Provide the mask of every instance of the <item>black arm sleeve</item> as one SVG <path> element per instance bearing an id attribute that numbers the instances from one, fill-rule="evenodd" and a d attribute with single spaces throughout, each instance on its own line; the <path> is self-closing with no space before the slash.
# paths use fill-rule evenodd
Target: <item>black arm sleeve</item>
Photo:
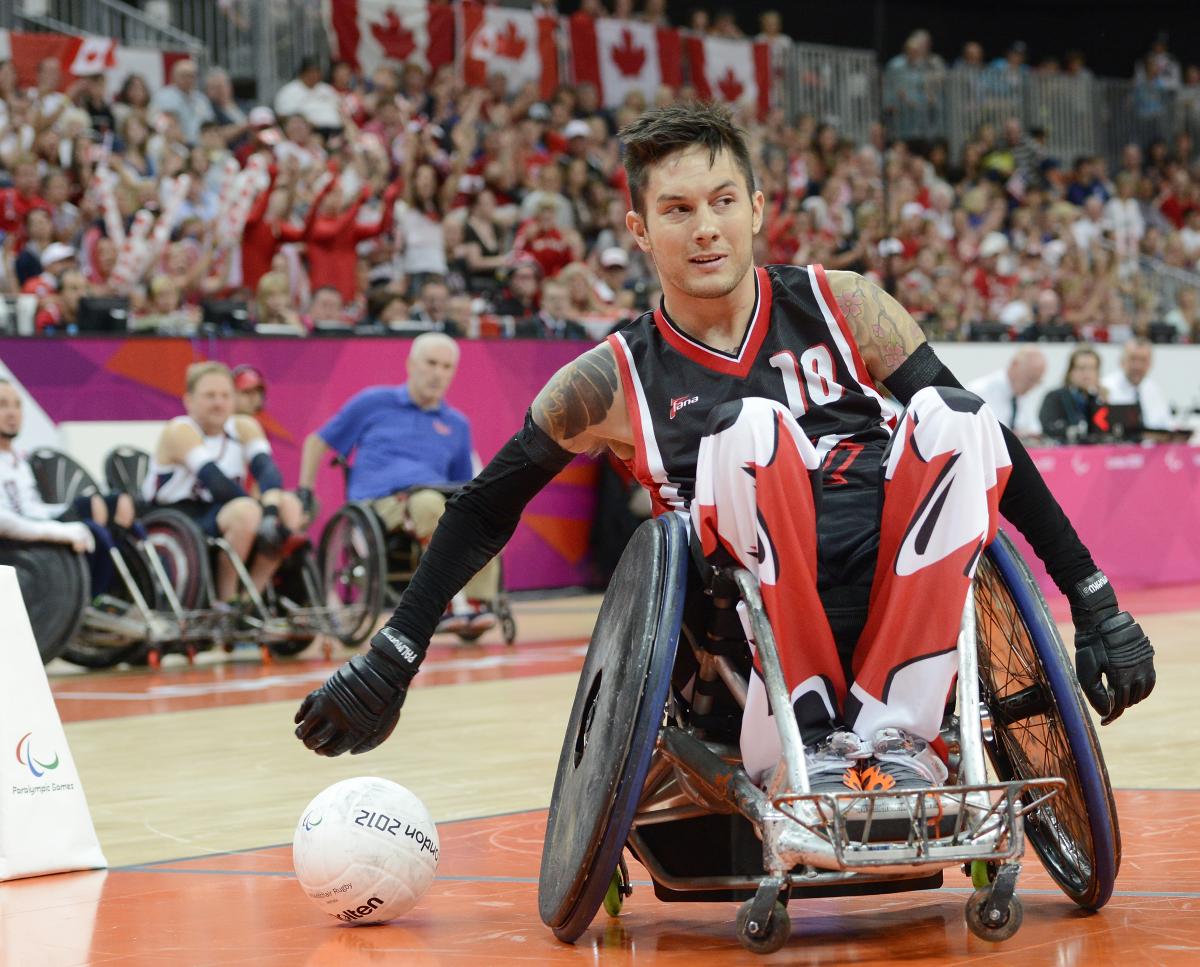
<path id="1" fill-rule="evenodd" d="M 576 455 L 562 448 L 534 422 L 528 411 L 523 429 L 511 438 L 474 480 L 452 496 L 415 574 L 387 625 L 422 645 L 429 641 L 449 601 L 511 538 L 524 508 Z"/>
<path id="2" fill-rule="evenodd" d="M 1091 556 L 1037 469 L 1024 446 L 1010 429 L 1001 426 L 1012 464 L 1012 471 L 999 505 L 1000 511 L 1027 540 L 1060 590 L 1067 595 L 1080 580 L 1098 570 Z M 938 358 L 929 343 L 923 343 L 904 363 L 885 380 L 884 384 L 903 405 L 907 405 L 918 390 L 927 386 L 962 388 L 960 383 Z"/>

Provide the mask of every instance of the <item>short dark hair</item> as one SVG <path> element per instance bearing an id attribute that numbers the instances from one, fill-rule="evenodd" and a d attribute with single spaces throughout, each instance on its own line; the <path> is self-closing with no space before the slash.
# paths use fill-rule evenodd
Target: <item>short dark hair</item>
<path id="1" fill-rule="evenodd" d="M 644 195 L 650 168 L 672 154 L 696 146 L 707 147 L 711 165 L 721 150 L 728 151 L 744 176 L 748 191 L 753 194 L 755 187 L 754 173 L 744 131 L 736 125 L 729 110 L 723 106 L 699 102 L 691 102 L 656 108 L 647 111 L 620 131 L 618 135 L 624 147 L 624 161 L 632 204 L 637 212 L 644 213 Z"/>

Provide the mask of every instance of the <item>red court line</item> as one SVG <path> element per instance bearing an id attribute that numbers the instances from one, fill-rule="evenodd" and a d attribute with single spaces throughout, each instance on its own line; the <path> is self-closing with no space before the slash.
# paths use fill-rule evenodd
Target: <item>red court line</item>
<path id="1" fill-rule="evenodd" d="M 341 661 L 298 660 L 267 663 L 235 661 L 113 674 L 51 678 L 51 688 L 64 723 L 68 722 L 299 699 L 320 685 Z M 587 638 L 566 638 L 515 646 L 495 645 L 433 645 L 413 687 L 422 687 L 531 677 L 578 671 L 587 646 Z"/>
<path id="2" fill-rule="evenodd" d="M 736 904 L 664 904 L 653 897 L 645 871 L 633 864 L 635 891 L 618 920 L 601 915 L 575 946 L 559 944 L 537 916 L 536 888 L 546 811 L 442 824 L 440 877 L 412 913 L 386 926 L 362 928 L 336 925 L 310 904 L 290 875 L 290 848 L 283 846 L 119 871 L 40 878 L 0 885 L 0 921 L 6 962 L 21 964 L 236 965 L 355 967 L 391 963 L 420 967 L 439 965 L 646 964 L 714 967 L 761 962 L 738 946 L 732 930 Z M 1018 886 L 1025 908 L 1024 926 L 1012 940 L 993 946 L 968 935 L 961 914 L 970 887 L 965 877 L 947 870 L 947 889 L 876 897 L 792 901 L 793 936 L 789 946 L 763 964 L 930 964 L 1061 965 L 1194 964 L 1200 939 L 1200 837 L 1197 792 L 1118 792 L 1126 857 L 1113 901 L 1097 915 L 1082 915 L 1054 886 L 1030 855 Z"/>

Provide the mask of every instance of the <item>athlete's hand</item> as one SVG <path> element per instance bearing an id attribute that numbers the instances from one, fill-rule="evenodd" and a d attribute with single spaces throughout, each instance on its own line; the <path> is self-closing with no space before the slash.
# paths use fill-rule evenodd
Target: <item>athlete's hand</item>
<path id="1" fill-rule="evenodd" d="M 373 637 L 368 653 L 356 656 L 332 674 L 325 684 L 308 695 L 295 716 L 297 737 L 310 749 L 320 755 L 335 756 L 349 751 L 354 754 L 370 751 L 388 738 L 395 727 L 410 684 L 425 651 L 393 628 L 385 627 Z"/>
<path id="2" fill-rule="evenodd" d="M 71 522 L 63 525 L 66 539 L 65 543 L 69 543 L 75 552 L 81 554 L 92 553 L 95 549 L 95 537 L 87 525 L 81 522 Z"/>
<path id="3" fill-rule="evenodd" d="M 1108 724 L 1120 716 L 1124 710 L 1148 697 L 1155 685 L 1154 650 L 1143 630 L 1128 612 L 1118 610 L 1115 594 L 1101 571 L 1076 584 L 1069 597 L 1076 629 L 1076 667 L 1081 688 L 1090 703 L 1102 717 L 1102 724 Z"/>

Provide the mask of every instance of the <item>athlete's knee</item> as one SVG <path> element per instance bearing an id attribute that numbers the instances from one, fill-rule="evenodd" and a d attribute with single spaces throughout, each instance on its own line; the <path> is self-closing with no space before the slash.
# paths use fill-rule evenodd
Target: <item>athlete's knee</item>
<path id="1" fill-rule="evenodd" d="M 218 524 L 223 534 L 238 533 L 256 533 L 261 522 L 262 516 L 262 507 L 257 501 L 249 497 L 239 497 L 227 503 L 222 509 L 218 517 Z"/>
<path id="2" fill-rule="evenodd" d="M 748 397 L 741 399 L 728 401 L 714 407 L 708 414 L 705 430 L 705 436 L 712 436 L 730 429 L 740 422 L 748 426 L 772 420 L 781 414 L 790 416 L 790 411 L 784 406 L 776 401 L 760 397 Z"/>
<path id="3" fill-rule="evenodd" d="M 963 388 L 936 386 L 927 386 L 917 392 L 909 403 L 910 408 L 926 409 L 935 408 L 957 413 L 976 414 L 981 412 L 984 402 L 977 394 Z"/>

